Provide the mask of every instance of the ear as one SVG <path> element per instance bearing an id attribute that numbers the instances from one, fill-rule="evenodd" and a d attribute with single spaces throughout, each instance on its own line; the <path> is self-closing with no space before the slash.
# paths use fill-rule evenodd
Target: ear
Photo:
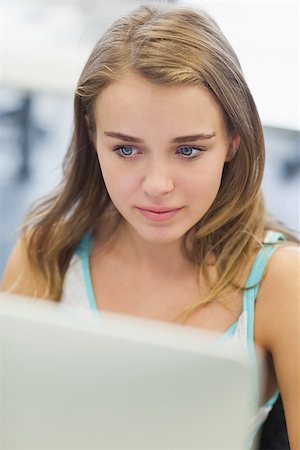
<path id="1" fill-rule="evenodd" d="M 232 160 L 235 156 L 238 150 L 240 143 L 241 139 L 239 134 L 236 132 L 234 132 L 231 134 L 229 146 L 226 159 L 225 161 L 228 162 Z"/>

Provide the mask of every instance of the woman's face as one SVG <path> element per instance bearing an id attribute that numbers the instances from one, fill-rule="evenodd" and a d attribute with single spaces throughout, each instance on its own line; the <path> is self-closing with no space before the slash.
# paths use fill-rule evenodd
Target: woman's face
<path id="1" fill-rule="evenodd" d="M 148 242 L 157 243 L 170 243 L 178 240 L 201 219 L 211 206 L 219 190 L 224 163 L 231 158 L 237 144 L 238 136 L 229 136 L 226 129 L 222 112 L 211 93 L 206 88 L 191 86 L 170 86 L 156 85 L 131 72 L 120 81 L 111 83 L 97 98 L 95 113 L 96 131 L 93 140 L 96 149 L 107 190 L 113 203 L 132 230 Z"/>

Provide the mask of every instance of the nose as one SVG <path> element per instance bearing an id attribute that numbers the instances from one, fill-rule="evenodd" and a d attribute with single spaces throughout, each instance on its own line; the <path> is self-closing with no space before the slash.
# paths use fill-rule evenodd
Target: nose
<path id="1" fill-rule="evenodd" d="M 150 165 L 148 165 L 146 173 L 143 178 L 142 187 L 144 193 L 149 197 L 157 198 L 173 191 L 174 189 L 174 178 L 171 173 L 170 167 L 163 163 L 156 162 Z"/>

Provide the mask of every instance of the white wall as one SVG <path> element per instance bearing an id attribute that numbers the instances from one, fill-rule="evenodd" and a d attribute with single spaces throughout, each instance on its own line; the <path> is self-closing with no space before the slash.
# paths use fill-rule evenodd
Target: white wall
<path id="1" fill-rule="evenodd" d="M 298 1 L 218 1 L 180 0 L 176 3 L 191 5 L 205 9 L 218 23 L 235 50 L 239 58 L 247 81 L 256 102 L 262 121 L 266 125 L 300 130 L 299 109 L 299 40 L 300 10 Z"/>
<path id="2" fill-rule="evenodd" d="M 104 28 L 116 18 L 146 0 L 120 0 L 100 1 L 92 0 L 49 2 L 43 0 L 0 2 L 0 84 L 17 85 L 34 89 L 45 89 L 71 93 L 84 63 L 92 47 Z M 259 110 L 263 123 L 267 125 L 300 130 L 299 111 L 299 1 L 223 1 L 179 0 L 172 2 L 179 5 L 186 4 L 202 7 L 215 18 L 236 51 Z"/>

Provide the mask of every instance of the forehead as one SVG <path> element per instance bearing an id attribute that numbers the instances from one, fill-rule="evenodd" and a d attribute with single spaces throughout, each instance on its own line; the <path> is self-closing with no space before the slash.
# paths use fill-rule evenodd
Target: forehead
<path id="1" fill-rule="evenodd" d="M 132 126 L 133 124 L 148 127 L 152 126 L 176 128 L 176 131 L 199 127 L 205 131 L 224 127 L 224 118 L 221 108 L 211 92 L 206 88 L 201 86 L 183 85 L 172 86 L 153 83 L 136 74 L 130 73 L 118 81 L 114 81 L 99 94 L 96 101 L 95 115 L 96 123 L 105 127 L 113 127 L 117 125 Z"/>

